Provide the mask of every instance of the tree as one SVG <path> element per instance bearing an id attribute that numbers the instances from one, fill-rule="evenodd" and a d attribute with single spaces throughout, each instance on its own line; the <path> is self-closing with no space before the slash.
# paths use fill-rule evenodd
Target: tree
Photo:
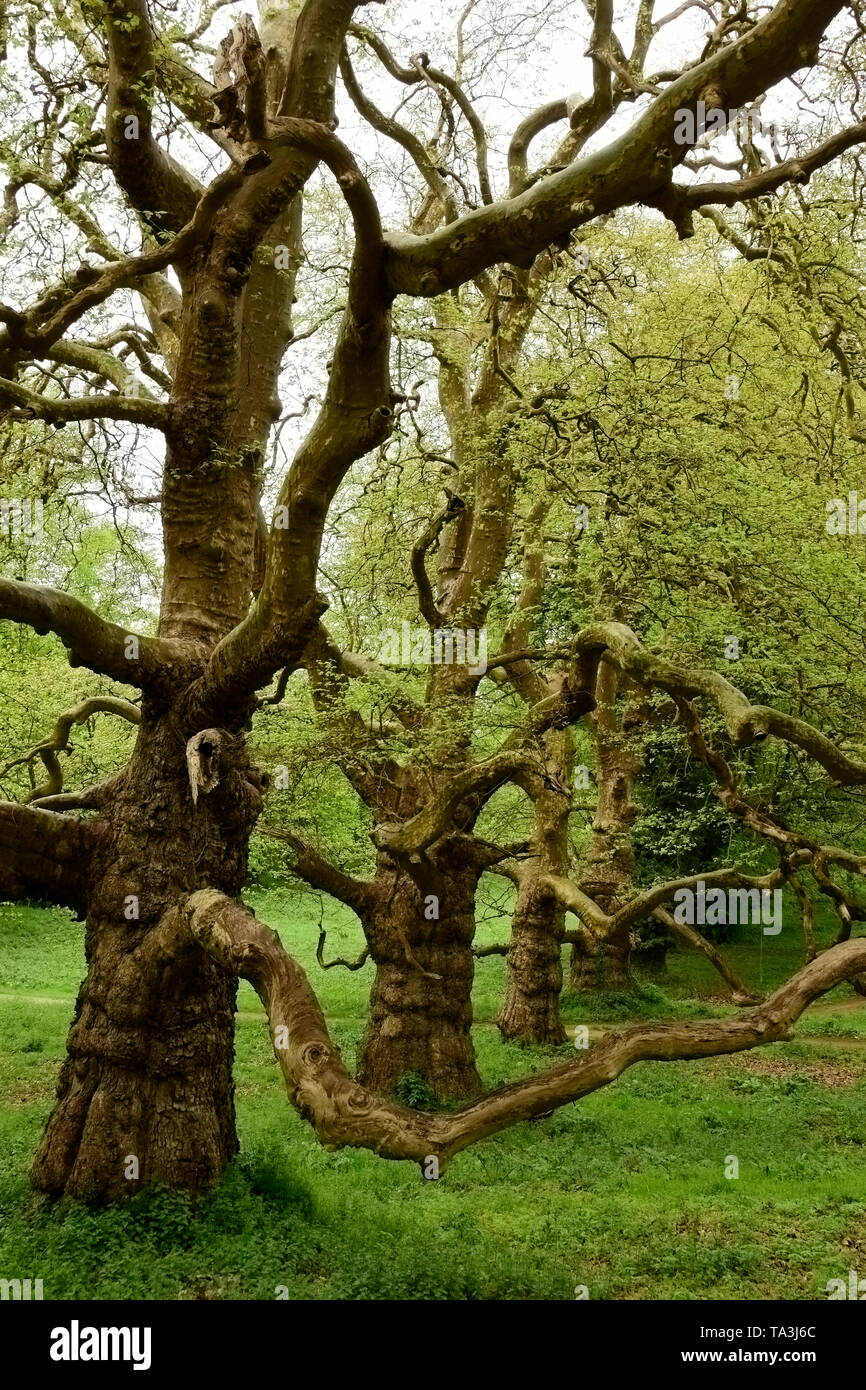
<path id="1" fill-rule="evenodd" d="M 510 190 L 496 199 L 484 175 L 482 126 L 465 91 L 422 57 L 406 71 L 467 120 L 478 157 L 480 206 L 458 208 L 429 158 L 435 202 L 413 232 L 385 233 L 379 206 L 353 152 L 334 134 L 337 69 L 353 94 L 345 44 L 358 7 L 352 0 L 314 0 L 237 21 L 218 49 L 212 84 L 195 69 L 196 29 L 157 28 L 143 0 L 107 0 L 54 13 L 44 38 L 33 10 L 10 16 L 8 46 L 47 89 L 46 115 L 22 123 L 7 143 L 6 230 L 33 219 L 19 199 L 38 190 L 98 260 L 39 287 L 31 302 L 0 306 L 0 396 L 12 421 L 43 420 L 46 429 L 114 420 L 165 438 L 159 497 L 165 563 L 157 631 L 132 632 L 66 591 L 0 578 L 0 617 L 60 638 L 74 664 L 141 693 L 135 748 L 120 775 L 51 810 L 44 799 L 0 805 L 0 893 L 64 903 L 86 917 L 87 966 L 54 1108 L 32 1169 L 35 1185 L 52 1192 L 123 1194 L 144 1179 L 197 1189 L 213 1181 L 236 1151 L 231 1077 L 233 1008 L 237 976 L 251 978 L 262 997 L 291 1098 L 326 1143 L 366 1145 L 387 1157 L 440 1160 L 500 1127 L 579 1097 L 639 1058 L 711 1055 L 782 1037 L 814 995 L 866 968 L 866 941 L 846 939 L 817 958 L 751 1016 L 709 1024 L 638 1028 L 557 1069 L 480 1099 L 452 1116 L 413 1114 L 347 1076 L 304 974 L 238 900 L 265 788 L 244 736 L 260 690 L 304 661 L 321 690 L 353 666 L 322 631 L 318 573 L 325 519 L 348 469 L 387 438 L 404 403 L 391 385 L 390 323 L 398 296 L 438 300 L 454 292 L 500 299 L 504 279 L 514 287 L 474 390 L 481 411 L 464 425 L 465 397 L 454 398 L 455 441 L 466 450 L 464 505 L 434 519 L 416 549 L 420 602 L 427 625 L 480 626 L 508 529 L 491 523 L 503 481 L 472 453 L 502 426 L 511 346 L 518 347 L 536 283 L 551 253 L 581 227 L 625 205 L 659 207 L 687 236 L 693 210 L 771 193 L 863 141 L 866 125 L 853 121 L 807 150 L 726 183 L 678 183 L 673 176 L 689 149 L 675 140 L 678 113 L 704 102 L 731 112 L 819 58 L 825 31 L 848 7 L 838 0 L 782 0 L 761 16 L 724 5 L 691 66 L 644 77 L 644 59 L 662 21 L 640 0 L 630 55 L 615 35 L 608 0 L 590 4 L 593 92 L 582 101 L 554 101 L 522 123 L 511 146 Z M 418 965 L 450 1022 L 452 1090 L 474 1087 L 464 973 L 471 960 L 471 892 L 481 866 L 504 855 L 470 833 L 481 805 L 500 784 L 537 770 L 534 742 L 591 710 L 601 661 L 684 705 L 699 697 L 718 704 L 735 745 L 776 736 L 804 750 L 840 782 L 862 783 L 866 766 L 804 720 L 751 702 L 721 677 L 651 656 L 623 625 L 606 621 L 572 635 L 558 692 L 536 701 L 509 745 L 478 762 L 456 747 L 430 788 L 409 774 L 376 831 L 386 888 L 372 932 L 381 973 L 362 1078 L 385 1087 L 413 1062 L 409 1044 L 390 1056 L 386 1020 L 418 987 Z M 270 530 L 261 517 L 264 450 L 281 409 L 276 392 L 301 250 L 300 195 L 320 163 L 332 172 L 353 222 L 352 265 L 320 410 L 278 488 Z M 423 958 L 411 938 L 425 899 L 443 893 L 460 899 Z M 527 173 L 528 142 L 554 122 L 569 126 L 553 167 Z M 481 677 L 456 664 L 440 666 L 431 681 L 445 696 L 468 701 Z M 121 252 L 94 212 L 105 189 L 124 196 L 118 234 L 139 247 Z M 862 872 L 858 858 L 786 834 L 792 864 L 810 856 Z M 633 101 L 637 115 L 626 133 L 588 154 L 582 147 L 615 112 Z M 108 312 L 130 290 L 141 299 L 149 328 L 117 328 Z M 177 158 L 199 135 L 215 142 L 223 168 L 211 176 L 202 157 Z M 652 889 L 621 909 L 631 919 L 668 899 L 676 883 Z M 423 576 L 424 555 L 440 532 L 438 597 Z M 98 108 L 104 99 L 104 136 L 88 127 L 80 83 Z M 582 895 L 579 907 L 591 919 L 602 911 Z"/>

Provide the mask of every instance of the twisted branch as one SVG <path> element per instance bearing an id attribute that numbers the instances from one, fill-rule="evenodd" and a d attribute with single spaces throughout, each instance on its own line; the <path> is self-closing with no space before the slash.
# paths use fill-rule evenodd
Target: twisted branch
<path id="1" fill-rule="evenodd" d="M 284 948 L 276 935 L 239 904 L 214 890 L 202 890 L 187 899 L 180 910 L 179 928 L 185 926 L 202 948 L 218 962 L 252 983 L 263 1003 L 290 1101 L 328 1148 L 357 1147 L 370 1149 L 383 1158 L 412 1160 L 420 1164 L 436 1156 L 441 1172 L 455 1153 L 507 1127 L 572 1102 L 614 1081 L 626 1068 L 644 1060 L 681 1060 L 728 1054 L 791 1038 L 796 1019 L 813 1000 L 866 968 L 866 937 L 839 944 L 809 963 L 761 1005 L 733 1019 L 672 1023 L 642 1023 L 605 1037 L 591 1049 L 554 1068 L 505 1086 L 454 1112 L 433 1114 L 411 1110 L 371 1093 L 352 1080 L 330 1038 L 321 1008 L 303 970 Z"/>

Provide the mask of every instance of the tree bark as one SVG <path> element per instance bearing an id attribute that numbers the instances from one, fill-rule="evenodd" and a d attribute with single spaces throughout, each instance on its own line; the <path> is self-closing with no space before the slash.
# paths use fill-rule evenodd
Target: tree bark
<path id="1" fill-rule="evenodd" d="M 176 907 L 192 887 L 200 888 L 219 877 L 226 891 L 239 892 L 246 873 L 246 844 L 261 803 L 261 781 L 239 738 L 227 731 L 209 730 L 196 734 L 190 754 L 177 709 L 157 716 L 146 712 L 134 756 L 117 786 L 109 814 L 88 824 L 93 849 L 86 932 L 87 974 L 79 994 L 55 1104 L 31 1170 L 34 1186 L 52 1193 L 110 1200 L 152 1182 L 198 1191 L 214 1182 L 237 1150 L 233 1097 L 233 1023 L 236 983 L 231 973 L 204 955 L 188 937 L 177 940 Z M 207 777 L 193 801 L 191 783 L 197 760 L 206 759 Z"/>
<path id="2" fill-rule="evenodd" d="M 561 955 L 566 911 L 544 883 L 544 874 L 565 874 L 568 862 L 568 829 L 571 798 L 569 790 L 573 765 L 573 744 L 570 730 L 551 730 L 544 738 L 547 781 L 533 787 L 535 823 L 530 843 L 531 863 L 537 871 L 521 878 L 512 923 L 510 948 L 508 953 L 506 994 L 497 1024 L 503 1037 L 526 1043 L 561 1044 L 566 1036 L 560 1015 L 559 1000 L 563 982 Z"/>
<path id="3" fill-rule="evenodd" d="M 512 923 L 511 941 L 507 957 L 507 985 L 505 998 L 497 1023 L 503 1037 L 524 1043 L 562 1044 L 566 1036 L 560 1015 L 559 1000 L 563 979 L 561 960 L 561 946 L 564 927 L 564 912 L 555 899 L 534 878 L 528 878 L 520 885 Z"/>
<path id="4" fill-rule="evenodd" d="M 103 921 L 88 923 L 88 972 L 80 991 L 57 1091 L 57 1099 L 31 1168 L 32 1185 L 44 1191 L 86 1198 L 117 1199 L 134 1192 L 145 1182 L 198 1191 L 212 1185 L 237 1151 L 232 1075 L 234 1014 L 236 985 L 229 974 L 194 950 L 179 958 L 166 956 L 146 937 L 131 951 L 129 924 Z"/>
<path id="5" fill-rule="evenodd" d="M 423 1078 L 439 1101 L 475 1095 L 482 1089 L 471 1036 L 472 1010 L 474 902 L 478 871 L 470 867 L 452 867 L 447 875 L 431 863 L 412 866 L 413 872 L 384 855 L 378 878 L 377 903 L 365 927 L 376 970 L 358 1073 L 362 1085 L 389 1096 L 408 1073 Z"/>
<path id="6" fill-rule="evenodd" d="M 592 949 L 587 950 L 583 944 L 574 943 L 571 966 L 570 987 L 574 993 L 587 993 L 604 990 L 634 990 L 635 982 L 631 969 L 632 942 L 629 930 L 625 929 L 603 940 L 594 939 Z"/>
<path id="7" fill-rule="evenodd" d="M 581 887 L 608 915 L 613 915 L 631 895 L 635 858 L 630 832 L 636 811 L 632 799 L 639 763 L 629 739 L 638 712 L 628 710 L 621 721 L 615 706 L 621 677 L 608 661 L 599 662 L 596 687 L 596 708 L 589 721 L 595 739 L 598 798 L 580 882 Z M 604 989 L 633 989 L 635 984 L 631 969 L 632 936 L 629 927 L 613 932 L 608 939 L 597 939 L 597 950 L 585 950 L 589 938 L 583 937 L 572 948 L 570 988 L 576 992 Z"/>
<path id="8" fill-rule="evenodd" d="M 550 730 L 540 738 L 548 777 L 529 777 L 522 784 L 534 805 L 534 818 L 529 863 L 537 872 L 521 877 L 512 922 L 510 947 L 507 958 L 506 994 L 497 1024 L 503 1037 L 527 1043 L 560 1044 L 566 1039 L 558 1005 L 562 984 L 561 950 L 566 914 L 556 895 L 545 890 L 542 874 L 566 875 L 568 870 L 568 832 L 574 759 L 573 739 L 570 729 Z M 505 648 L 517 650 L 530 644 L 534 616 L 541 604 L 548 575 L 545 559 L 544 530 L 550 502 L 538 501 L 525 518 L 523 541 L 523 589 L 504 641 Z M 560 677 L 541 678 L 528 663 L 513 663 L 506 677 L 529 706 L 561 691 Z"/>

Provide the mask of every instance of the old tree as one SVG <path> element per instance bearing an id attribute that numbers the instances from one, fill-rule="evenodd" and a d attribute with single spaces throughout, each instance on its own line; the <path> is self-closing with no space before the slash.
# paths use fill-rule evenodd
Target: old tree
<path id="1" fill-rule="evenodd" d="M 49 776 L 27 799 L 0 803 L 0 897 L 65 905 L 85 919 L 87 964 L 53 1110 L 32 1167 L 33 1184 L 49 1192 L 117 1196 L 129 1191 L 126 1156 L 138 1157 L 141 1179 L 199 1190 L 215 1180 L 237 1150 L 232 1079 L 235 986 L 243 976 L 260 992 L 290 1100 L 328 1146 L 363 1145 L 388 1158 L 440 1161 L 503 1127 L 578 1099 L 638 1061 L 724 1054 L 786 1037 L 806 1005 L 837 983 L 866 973 L 866 940 L 850 933 L 860 911 L 830 871 L 864 874 L 866 860 L 791 829 L 743 797 L 730 763 L 710 745 L 700 719 L 718 716 L 734 749 L 783 740 L 839 787 L 866 784 L 866 761 L 815 725 L 784 709 L 753 703 L 718 672 L 671 661 L 640 643 L 614 582 L 600 587 L 594 620 L 546 649 L 534 648 L 532 615 L 545 583 L 543 499 L 522 514 L 519 598 L 484 672 L 460 661 L 431 667 L 424 698 L 391 711 L 409 734 L 423 732 L 436 757 L 395 757 L 340 693 L 373 663 L 339 644 L 324 619 L 320 558 L 329 513 L 351 470 L 384 445 L 417 404 L 395 382 L 391 316 L 422 317 L 437 369 L 438 405 L 447 436 L 447 485 L 406 557 L 420 622 L 429 629 L 480 630 L 508 565 L 523 479 L 509 440 L 514 418 L 538 419 L 561 388 L 525 395 L 515 381 L 534 321 L 578 241 L 621 209 L 652 207 L 688 238 L 697 212 L 716 218 L 742 256 L 767 256 L 758 219 L 744 242 L 717 209 L 760 208 L 866 141 L 866 121 L 829 99 L 827 128 L 770 156 L 749 141 L 720 177 L 694 178 L 706 166 L 676 134 L 683 111 L 748 109 L 779 85 L 856 69 L 862 14 L 839 0 L 780 0 L 774 5 L 691 0 L 659 16 L 654 0 L 638 0 L 615 26 L 611 0 L 584 0 L 590 79 L 586 91 L 541 103 L 509 131 L 502 159 L 462 66 L 412 50 L 411 32 L 384 40 L 372 12 L 351 0 L 290 0 L 221 22 L 219 4 L 188 24 L 146 0 L 87 0 L 79 5 L 9 5 L 2 30 L 9 91 L 37 92 L 36 109 L 6 108 L 4 238 L 37 228 L 45 207 L 67 227 L 78 267 L 38 255 L 26 274 L 7 274 L 0 314 L 0 399 L 7 433 L 66 440 L 98 421 L 161 436 L 162 600 L 152 634 L 109 621 L 73 595 L 8 575 L 0 579 L 0 619 L 58 637 L 74 665 L 132 690 L 133 700 L 101 694 L 61 716 L 38 750 Z M 623 948 L 635 923 L 666 909 L 688 877 L 637 891 L 596 864 L 578 883 L 569 873 L 566 839 L 573 731 L 582 721 L 614 763 L 617 688 L 639 699 L 662 692 L 728 813 L 772 846 L 779 864 L 762 878 L 723 868 L 704 876 L 719 885 L 777 887 L 805 868 L 837 906 L 840 937 L 767 1000 L 724 1020 L 631 1027 L 551 1070 L 483 1095 L 470 1041 L 474 894 L 482 872 L 497 865 L 517 886 L 502 1033 L 530 1041 L 562 1041 L 557 1004 L 565 909 L 580 919 L 574 945 L 592 957 Z M 377 969 L 359 1076 L 346 1072 L 305 973 L 242 902 L 250 838 L 268 794 L 245 737 L 259 702 L 280 699 L 293 672 L 305 673 L 317 712 L 339 725 L 337 761 L 371 814 L 376 870 L 368 879 L 342 872 L 288 826 L 278 827 L 300 876 L 353 906 Z M 270 497 L 265 477 L 304 246 L 301 200 L 319 166 L 329 170 L 350 220 L 351 260 L 318 413 Z M 73 727 L 96 712 L 137 725 L 133 753 L 118 776 L 77 791 L 63 788 L 59 759 Z M 355 152 L 337 135 L 336 101 L 405 160 L 406 227 L 387 230 L 396 198 L 377 198 Z M 528 846 L 494 842 L 475 827 L 491 795 L 512 782 L 528 797 L 535 818 Z M 523 713 L 499 746 L 477 753 L 471 725 L 482 682 L 495 680 L 511 689 Z M 402 1073 L 416 1071 L 462 1108 L 420 1113 L 390 1098 Z M 614 821 L 633 771 L 618 765 L 602 788 Z M 424 98 L 407 123 L 382 109 L 398 92 Z M 531 158 L 538 138 L 552 139 L 546 163 Z M 329 203 L 307 196 L 307 223 Z"/>

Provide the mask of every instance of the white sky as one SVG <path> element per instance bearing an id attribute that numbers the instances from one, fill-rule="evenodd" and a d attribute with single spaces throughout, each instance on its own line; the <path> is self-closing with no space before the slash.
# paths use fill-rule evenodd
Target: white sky
<path id="1" fill-rule="evenodd" d="M 505 193 L 505 153 L 512 132 L 522 117 L 540 104 L 568 94 L 589 95 L 592 83 L 591 61 L 585 57 L 592 25 L 582 4 L 569 0 L 478 0 L 470 7 L 462 0 L 393 0 L 359 7 L 357 21 L 382 33 L 398 61 L 406 64 L 412 55 L 424 49 L 433 65 L 454 72 L 458 15 L 470 8 L 464 29 L 465 83 L 489 132 L 491 175 L 498 195 Z M 365 125 L 341 88 L 338 97 L 339 133 L 367 171 L 382 208 L 385 226 L 404 226 L 405 211 L 396 172 L 409 164 L 405 153 Z M 299 342 L 287 352 L 280 393 L 285 413 L 299 412 L 306 398 L 320 392 L 336 320 L 313 338 Z M 710 19 L 697 7 L 662 29 L 647 58 L 646 72 L 675 67 L 698 56 Z M 365 90 L 382 109 L 411 125 L 420 99 L 431 113 L 436 99 L 400 85 L 354 45 L 356 72 Z M 345 209 L 326 170 L 311 180 L 305 220 L 305 247 L 314 260 L 333 259 L 334 229 L 316 208 L 324 196 L 327 207 L 345 222 Z M 320 315 L 324 283 L 304 271 L 300 281 L 295 330 L 302 331 Z M 762 115 L 782 129 L 796 118 L 801 93 L 787 82 L 767 102 Z M 139 437 L 140 488 L 156 491 L 162 459 L 162 438 L 153 434 L 148 442 Z M 214 157 L 214 172 L 227 161 L 204 137 L 197 140 L 199 156 L 187 138 L 174 136 L 171 147 L 178 156 L 193 160 L 200 177 L 207 178 L 206 152 Z M 283 425 L 279 449 L 286 463 L 311 422 L 314 407 Z M 240 3 L 219 9 L 202 40 L 215 47 L 237 16 L 252 9 L 249 4 Z M 624 106 L 593 143 L 606 145 L 632 123 L 649 98 Z M 619 0 L 614 27 L 627 53 L 632 44 L 636 0 Z M 564 122 L 533 144 L 529 166 L 538 166 L 564 133 Z M 137 512 L 135 518 L 159 545 L 159 528 L 154 516 Z M 30 295 L 22 289 L 20 299 L 7 279 L 0 289 L 6 302 L 26 302 Z M 106 205 L 107 231 L 120 238 L 121 218 Z M 736 151 L 728 140 L 715 142 L 715 152 L 725 159 Z M 678 0 L 660 0 L 655 9 L 661 17 L 678 7 Z M 130 301 L 119 295 L 116 309 L 119 319 L 128 319 Z M 210 77 L 210 59 L 200 54 L 198 70 Z M 140 307 L 134 310 L 135 319 L 144 322 Z"/>

